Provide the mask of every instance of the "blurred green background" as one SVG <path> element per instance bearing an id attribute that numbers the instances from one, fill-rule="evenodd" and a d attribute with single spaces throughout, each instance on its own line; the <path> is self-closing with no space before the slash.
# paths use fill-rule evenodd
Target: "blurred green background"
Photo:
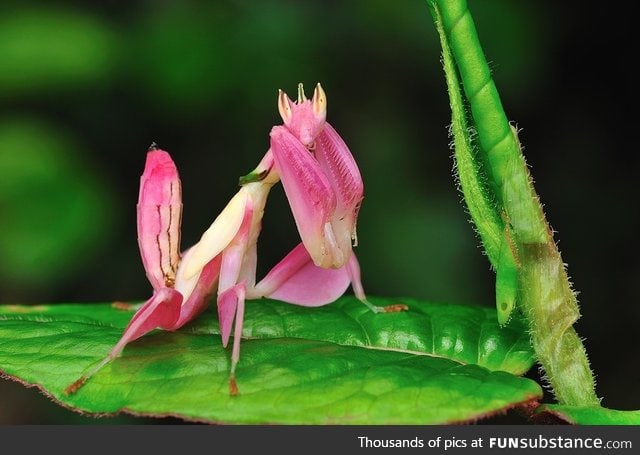
<path id="1" fill-rule="evenodd" d="M 471 227 L 453 178 L 447 126 L 450 116 L 435 31 L 424 0 L 286 1 L 282 0 L 166 1 L 133 0 L 126 2 L 3 1 L 0 10 L 0 303 L 78 302 L 146 299 L 150 291 L 138 254 L 135 226 L 137 188 L 148 145 L 154 141 L 173 155 L 181 174 L 184 189 L 183 248 L 193 244 L 237 189 L 237 178 L 251 170 L 266 151 L 270 126 L 280 123 L 275 101 L 278 87 L 294 96 L 297 82 L 304 82 L 309 93 L 319 80 L 328 94 L 328 117 L 350 147 L 361 168 L 366 191 L 359 222 L 359 255 L 365 288 L 370 295 L 405 296 L 455 303 L 492 305 L 494 278 Z M 577 327 L 590 355 L 604 405 L 621 409 L 640 409 L 640 372 L 634 358 L 640 346 L 635 330 L 640 318 L 639 246 L 634 240 L 639 228 L 635 158 L 638 100 L 627 63 L 638 51 L 630 12 L 619 11 L 615 21 L 605 20 L 602 7 L 577 1 L 469 1 L 508 114 L 522 129 L 521 138 L 539 192 L 580 299 L 583 315 Z M 38 392 L 8 381 L 0 381 L 0 423 L 105 423 L 154 422 L 126 417 L 94 420 L 56 406 Z M 260 275 L 299 241 L 282 189 L 277 187 L 269 202 L 260 243 Z"/>

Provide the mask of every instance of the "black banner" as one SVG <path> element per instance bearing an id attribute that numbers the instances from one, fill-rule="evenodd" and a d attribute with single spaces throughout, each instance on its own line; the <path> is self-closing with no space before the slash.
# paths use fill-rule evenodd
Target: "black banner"
<path id="1" fill-rule="evenodd" d="M 221 453 L 256 454 L 365 453 L 394 452 L 439 454 L 528 453 L 594 453 L 636 453 L 640 447 L 640 427 L 620 426 L 511 426 L 505 425 L 457 426 L 217 426 L 8 426 L 0 427 L 0 439 L 4 453 L 11 454 L 37 453 L 86 454 L 111 454 L 140 453 L 156 455 L 161 454 Z"/>

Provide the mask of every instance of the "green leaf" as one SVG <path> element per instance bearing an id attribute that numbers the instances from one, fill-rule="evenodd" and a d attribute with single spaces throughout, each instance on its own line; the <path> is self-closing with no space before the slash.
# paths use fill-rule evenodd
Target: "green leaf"
<path id="1" fill-rule="evenodd" d="M 618 410 L 610 409 L 598 406 L 578 406 L 556 405 L 543 405 L 536 412 L 538 417 L 544 417 L 545 414 L 550 414 L 572 424 L 585 425 L 640 425 L 640 410 Z"/>
<path id="2" fill-rule="evenodd" d="M 171 415 L 206 422 L 312 424 L 432 424 L 475 420 L 541 397 L 541 388 L 533 381 L 513 374 L 526 372 L 534 360 L 522 322 L 514 319 L 504 330 L 497 327 L 495 310 L 481 307 L 450 305 L 402 299 L 411 309 L 405 313 L 373 314 L 355 299 L 346 297 L 322 308 L 304 308 L 268 300 L 247 302 L 240 361 L 236 374 L 241 395 L 231 398 L 228 391 L 229 351 L 221 347 L 217 321 L 212 310 L 177 332 L 154 332 L 128 345 L 122 355 L 90 379 L 76 394 L 65 396 L 63 390 L 91 366 L 103 358 L 119 338 L 133 311 L 108 304 L 64 304 L 31 307 L 15 305 L 0 306 L 0 370 L 24 383 L 38 385 L 55 400 L 68 407 L 91 413 L 127 412 L 155 416 Z M 372 298 L 373 304 L 386 305 L 401 301 Z"/>

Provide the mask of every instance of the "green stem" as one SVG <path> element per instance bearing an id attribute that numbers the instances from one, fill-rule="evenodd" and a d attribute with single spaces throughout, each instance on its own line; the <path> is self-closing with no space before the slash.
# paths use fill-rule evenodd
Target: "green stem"
<path id="1" fill-rule="evenodd" d="M 450 97 L 450 105 L 452 112 L 452 118 L 451 133 L 453 137 L 454 153 L 458 183 L 467 203 L 468 209 L 484 247 L 491 266 L 495 269 L 498 263 L 502 233 L 505 225 L 499 214 L 499 209 L 484 175 L 483 165 L 474 148 L 470 136 L 470 128 L 467 120 L 462 93 L 457 88 L 460 84 L 447 40 L 441 38 L 441 43 L 443 50 L 443 65 L 445 69 L 445 75 Z"/>
<path id="2" fill-rule="evenodd" d="M 528 171 L 515 130 L 508 121 L 478 38 L 474 23 L 465 0 L 429 0 L 443 48 L 443 59 L 453 115 L 453 131 L 458 174 L 467 206 L 475 223 L 488 256 L 498 275 L 497 292 L 515 293 L 518 306 L 528 321 L 533 346 L 558 401 L 563 404 L 578 405 L 600 404 L 595 392 L 594 381 L 585 350 L 573 327 L 579 316 L 578 304 Z M 465 164 L 474 144 L 467 124 L 472 124 L 477 133 L 477 146 L 480 158 L 473 167 Z M 480 191 L 466 190 L 464 182 L 481 182 L 489 181 Z M 500 285 L 500 276 L 515 277 L 517 282 Z M 470 106 L 471 116 L 464 109 L 464 101 Z M 499 240 L 495 240 L 496 230 L 501 227 Z M 498 295 L 498 313 L 500 316 L 500 296 Z M 461 93 L 458 75 L 463 83 Z"/>

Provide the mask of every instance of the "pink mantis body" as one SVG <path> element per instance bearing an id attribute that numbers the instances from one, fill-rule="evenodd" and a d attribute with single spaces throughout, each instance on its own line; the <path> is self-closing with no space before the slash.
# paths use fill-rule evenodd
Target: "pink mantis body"
<path id="1" fill-rule="evenodd" d="M 307 100 L 300 83 L 297 104 L 290 100 L 284 92 L 279 92 L 278 107 L 285 124 L 271 130 L 271 147 L 254 171 L 241 179 L 241 187 L 197 243 L 180 256 L 179 245 L 181 210 L 180 182 L 176 168 L 167 152 L 151 147 L 141 181 L 138 209 L 139 244 L 145 270 L 155 293 L 134 315 L 119 341 L 106 358 L 66 389 L 66 393 L 73 393 L 104 365 L 119 355 L 127 344 L 154 329 L 176 330 L 199 315 L 206 307 L 217 283 L 217 305 L 223 346 L 227 346 L 233 327 L 234 333 L 229 383 L 231 395 L 238 394 L 234 371 L 239 360 L 245 300 L 267 297 L 309 307 L 325 305 L 340 297 L 351 283 L 357 298 L 376 313 L 406 310 L 404 304 L 378 308 L 367 301 L 360 279 L 360 266 L 352 250 L 357 216 L 363 194 L 362 180 L 356 164 L 346 144 L 326 121 L 326 96 L 318 83 L 312 100 Z M 281 179 L 302 241 L 260 281 L 256 283 L 257 243 L 269 191 Z"/>

